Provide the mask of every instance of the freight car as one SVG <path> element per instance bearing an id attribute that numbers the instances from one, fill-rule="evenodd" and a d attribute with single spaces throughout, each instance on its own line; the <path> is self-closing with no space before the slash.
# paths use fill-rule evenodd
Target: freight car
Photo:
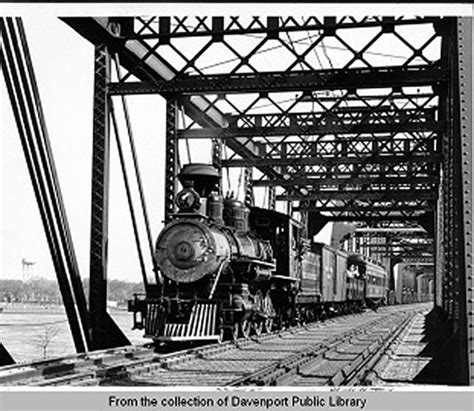
<path id="1" fill-rule="evenodd" d="M 145 329 L 145 336 L 157 342 L 234 339 L 273 330 L 303 321 L 309 321 L 348 311 L 356 311 L 367 304 L 375 306 L 383 301 L 387 284 L 385 270 L 356 255 L 349 255 L 322 244 L 312 243 L 304 238 L 301 224 L 285 214 L 254 207 L 249 209 L 233 198 L 221 199 L 216 190 L 220 175 L 211 165 L 191 164 L 184 167 L 179 176 L 183 188 L 176 196 L 177 212 L 161 232 L 157 240 L 155 256 L 161 275 L 159 284 L 147 288 L 145 296 L 135 296 L 128 308 L 134 313 L 134 328 Z"/>

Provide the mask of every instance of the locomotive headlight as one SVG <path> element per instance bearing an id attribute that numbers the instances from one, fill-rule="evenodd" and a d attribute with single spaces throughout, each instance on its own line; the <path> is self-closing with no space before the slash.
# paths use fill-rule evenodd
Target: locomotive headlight
<path id="1" fill-rule="evenodd" d="M 200 198 L 198 193 L 194 189 L 190 188 L 185 188 L 177 194 L 176 199 L 176 204 L 180 210 L 187 211 L 197 211 L 200 206 Z"/>

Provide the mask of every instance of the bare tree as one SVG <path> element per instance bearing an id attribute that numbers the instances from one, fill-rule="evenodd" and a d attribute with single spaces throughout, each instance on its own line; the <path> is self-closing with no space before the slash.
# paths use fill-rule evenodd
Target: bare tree
<path id="1" fill-rule="evenodd" d="M 47 352 L 48 348 L 55 338 L 59 332 L 59 327 L 55 326 L 50 326 L 45 328 L 41 334 L 37 337 L 35 341 L 35 345 L 37 345 L 42 350 L 43 358 L 47 358 Z"/>

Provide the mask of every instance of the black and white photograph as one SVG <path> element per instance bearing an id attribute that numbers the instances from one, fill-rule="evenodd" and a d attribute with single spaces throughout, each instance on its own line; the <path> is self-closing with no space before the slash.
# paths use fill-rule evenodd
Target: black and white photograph
<path id="1" fill-rule="evenodd" d="M 98 6 L 31 4 L 29 8 L 0 6 L 1 58 L 0 102 L 1 166 L 0 386 L 13 394 L 17 388 L 76 389 L 163 389 L 161 398 L 109 395 L 100 409 L 312 409 L 376 410 L 356 389 L 386 392 L 402 389 L 439 391 L 465 387 L 472 397 L 474 381 L 472 243 L 472 13 L 471 5 L 356 5 L 296 3 L 176 3 L 138 5 L 111 3 Z M 186 389 L 226 387 L 229 396 L 212 399 L 205 390 L 194 396 Z M 230 395 L 248 387 L 271 390 L 270 397 Z M 281 396 L 275 386 L 295 395 Z"/>

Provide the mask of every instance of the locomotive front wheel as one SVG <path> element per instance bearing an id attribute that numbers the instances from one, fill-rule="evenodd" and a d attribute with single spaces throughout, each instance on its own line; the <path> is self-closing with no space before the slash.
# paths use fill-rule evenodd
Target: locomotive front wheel
<path id="1" fill-rule="evenodd" d="M 217 326 L 218 334 L 218 343 L 220 344 L 224 342 L 225 340 L 230 338 L 230 333 L 228 327 L 224 326 L 224 322 L 222 318 L 221 317 L 218 321 L 218 328 Z"/>
<path id="2" fill-rule="evenodd" d="M 263 331 L 266 333 L 270 333 L 272 331 L 273 327 L 273 322 L 274 322 L 272 317 L 267 317 L 262 323 L 263 327 Z"/>
<path id="3" fill-rule="evenodd" d="M 251 322 L 247 319 L 243 319 L 245 320 L 241 320 L 240 325 L 240 332 L 242 337 L 247 338 L 250 336 L 252 326 Z"/>
<path id="4" fill-rule="evenodd" d="M 220 344 L 224 342 L 225 340 L 225 329 L 224 327 L 220 327 L 219 329 L 218 338 L 218 343 Z"/>
<path id="5" fill-rule="evenodd" d="M 253 331 L 256 336 L 260 336 L 262 333 L 264 328 L 264 324 L 263 321 L 254 320 L 253 322 L 252 320 L 252 327 Z"/>

